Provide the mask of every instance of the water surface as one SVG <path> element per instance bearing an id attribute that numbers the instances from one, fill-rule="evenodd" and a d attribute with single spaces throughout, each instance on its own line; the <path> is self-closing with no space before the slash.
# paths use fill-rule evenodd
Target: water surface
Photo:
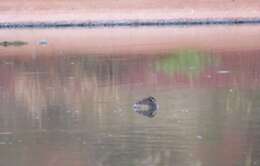
<path id="1" fill-rule="evenodd" d="M 260 116 L 259 112 L 260 86 L 260 51 L 255 47 L 245 47 L 240 49 L 236 47 L 220 48 L 207 50 L 202 47 L 193 47 L 189 44 L 184 44 L 180 47 L 172 49 L 168 48 L 157 55 L 138 54 L 138 49 L 127 54 L 121 52 L 116 55 L 96 56 L 92 54 L 80 54 L 75 46 L 69 49 L 75 49 L 75 53 L 63 51 L 62 47 L 53 47 L 51 38 L 46 39 L 42 38 L 45 42 L 44 46 L 36 42 L 28 42 L 28 46 L 1 48 L 0 69 L 0 166 L 7 166 L 73 166 L 170 166 L 174 165 L 183 166 L 240 166 L 259 165 L 260 146 L 259 142 Z M 132 104 L 146 96 L 154 96 L 160 104 L 160 112 L 153 118 L 148 118 L 132 111 Z M 10 49 L 16 49 L 15 53 L 19 53 L 19 49 L 26 53 L 29 46 L 32 54 L 15 56 Z M 52 56 L 41 56 L 42 52 Z M 255 40 L 256 36 L 248 36 L 247 41 L 251 37 Z M 160 47 L 159 41 L 155 46 Z"/>

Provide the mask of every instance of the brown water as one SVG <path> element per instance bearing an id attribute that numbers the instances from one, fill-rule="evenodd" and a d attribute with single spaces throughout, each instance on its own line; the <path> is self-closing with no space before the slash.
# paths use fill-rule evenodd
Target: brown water
<path id="1" fill-rule="evenodd" d="M 52 48 L 51 56 L 35 56 L 37 49 L 33 49 L 31 56 L 1 56 L 0 61 L 0 166 L 164 166 L 251 166 L 260 164 L 260 124 L 259 100 L 260 96 L 260 49 L 226 49 L 222 51 L 197 49 L 183 45 L 180 49 L 175 49 L 159 56 L 140 56 L 136 54 L 109 56 L 76 55 L 72 53 L 60 53 L 61 47 Z M 143 116 L 132 111 L 132 104 L 146 96 L 154 96 L 158 101 L 160 109 L 157 115 L 153 118 Z M 1 48 L 3 52 L 7 49 L 22 49 L 27 46 L 16 46 Z M 43 49 L 51 47 L 47 41 L 37 46 Z"/>

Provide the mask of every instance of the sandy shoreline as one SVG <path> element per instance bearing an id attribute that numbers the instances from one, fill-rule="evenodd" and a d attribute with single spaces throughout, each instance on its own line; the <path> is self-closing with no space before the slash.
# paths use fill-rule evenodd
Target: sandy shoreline
<path id="1" fill-rule="evenodd" d="M 80 29 L 28 29 L 12 29 L 14 30 L 3 29 L 0 31 L 1 41 L 21 41 L 28 42 L 28 45 L 17 47 L 0 47 L 1 57 L 8 56 L 26 56 L 30 57 L 34 54 L 46 56 L 70 54 L 77 55 L 93 55 L 97 56 L 126 55 L 159 55 L 166 54 L 174 49 L 191 48 L 208 51 L 213 50 L 230 50 L 243 51 L 244 49 L 255 50 L 259 49 L 260 37 L 260 26 L 230 26 L 222 27 L 218 26 L 204 27 L 192 27 L 154 28 L 144 27 L 136 28 Z M 87 1 L 81 0 L 76 2 L 67 0 L 49 0 L 45 1 L 31 0 L 8 0 L 0 3 L 0 25 L 5 23 L 36 22 L 57 22 L 61 21 L 72 22 L 104 20 L 141 20 L 170 19 L 224 19 L 228 18 L 249 19 L 259 18 L 260 14 L 260 1 L 256 0 L 250 0 L 246 1 L 242 0 L 197 0 L 196 3 L 191 0 L 179 0 L 175 1 L 167 0 L 155 0 L 151 1 L 147 0 L 118 1 L 104 0 Z M 38 45 L 41 40 L 49 41 L 46 46 Z"/>
<path id="2" fill-rule="evenodd" d="M 43 2 L 34 0 L 24 0 L 22 1 L 13 0 L 1 2 L 0 7 L 0 23 L 6 22 L 51 21 L 75 21 L 98 20 L 106 20 L 137 19 L 171 19 L 188 18 L 192 19 L 201 18 L 252 18 L 260 16 L 260 1 L 254 0 L 245 1 L 241 0 L 211 0 L 213 1 L 201 0 L 194 1 L 188 0 L 179 0 L 175 1 L 165 0 L 155 0 L 151 1 L 145 0 L 121 1 L 102 0 L 90 1 L 91 0 L 85 1 L 81 0 L 76 2 L 67 0 L 49 0 Z"/>

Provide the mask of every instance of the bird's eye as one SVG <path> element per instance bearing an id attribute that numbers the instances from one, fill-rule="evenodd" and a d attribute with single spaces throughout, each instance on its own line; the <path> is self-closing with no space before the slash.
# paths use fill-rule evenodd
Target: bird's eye
<path id="1" fill-rule="evenodd" d="M 154 102 L 156 101 L 154 97 L 150 97 L 150 100 Z"/>

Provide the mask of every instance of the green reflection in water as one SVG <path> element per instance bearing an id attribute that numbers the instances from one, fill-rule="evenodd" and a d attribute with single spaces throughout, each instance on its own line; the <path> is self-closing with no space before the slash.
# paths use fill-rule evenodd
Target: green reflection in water
<path id="1" fill-rule="evenodd" d="M 164 58 L 160 59 L 160 61 L 156 63 L 156 69 L 157 71 L 161 71 L 167 74 L 174 74 L 178 73 L 188 75 L 196 75 L 198 74 L 205 69 L 208 65 L 215 64 L 218 62 L 214 59 L 210 58 L 210 56 L 196 50 L 187 49 L 185 50 L 181 50 L 177 52 L 172 53 L 168 56 Z"/>

